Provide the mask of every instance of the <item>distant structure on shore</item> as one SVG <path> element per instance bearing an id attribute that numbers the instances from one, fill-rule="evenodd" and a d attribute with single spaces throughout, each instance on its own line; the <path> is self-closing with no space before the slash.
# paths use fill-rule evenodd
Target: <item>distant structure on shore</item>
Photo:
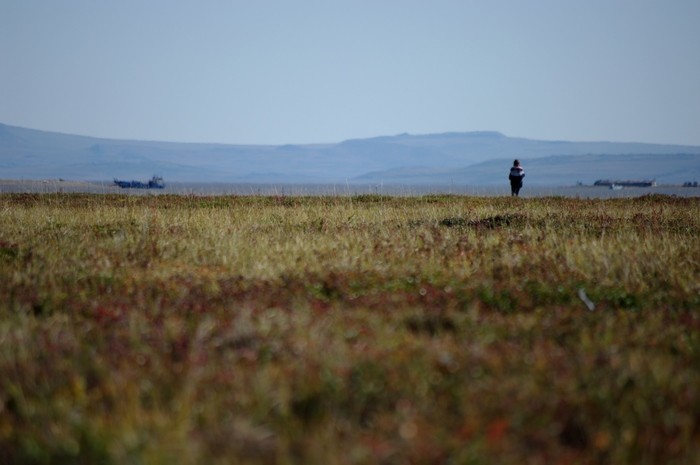
<path id="1" fill-rule="evenodd" d="M 146 182 L 134 181 L 127 181 L 119 180 L 115 178 L 114 183 L 118 186 L 122 188 L 130 188 L 153 189 L 161 189 L 165 187 L 165 184 L 162 177 L 154 175 L 150 180 Z"/>
<path id="2" fill-rule="evenodd" d="M 657 185 L 655 180 L 612 180 L 602 179 L 594 182 L 594 186 L 607 186 L 611 188 L 634 187 L 654 187 Z"/>

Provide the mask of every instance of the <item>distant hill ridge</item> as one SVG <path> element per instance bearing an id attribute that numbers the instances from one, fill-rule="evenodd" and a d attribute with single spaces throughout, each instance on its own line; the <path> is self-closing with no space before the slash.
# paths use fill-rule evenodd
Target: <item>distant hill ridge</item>
<path id="1" fill-rule="evenodd" d="M 669 145 L 628 142 L 587 142 L 547 141 L 510 137 L 494 131 L 458 132 L 418 135 L 404 134 L 350 140 L 329 144 L 244 145 L 206 143 L 186 143 L 109 139 L 42 131 L 0 124 L 0 179 L 35 179 L 60 178 L 76 180 L 110 180 L 115 177 L 133 179 L 149 179 L 154 173 L 163 176 L 166 181 L 216 182 L 335 183 L 442 184 L 453 183 L 483 185 L 504 183 L 508 168 L 513 158 L 521 158 L 526 170 L 526 182 L 544 185 L 569 185 L 578 182 L 589 184 L 600 178 L 629 179 L 656 179 L 659 184 L 676 184 L 700 180 L 700 146 Z"/>

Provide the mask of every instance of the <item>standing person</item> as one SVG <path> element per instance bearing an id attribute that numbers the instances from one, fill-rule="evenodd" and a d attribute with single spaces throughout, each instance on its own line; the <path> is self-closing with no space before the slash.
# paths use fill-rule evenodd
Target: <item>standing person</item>
<path id="1" fill-rule="evenodd" d="M 523 179 L 525 175 L 524 169 L 522 167 L 519 160 L 515 159 L 509 173 L 509 178 L 511 186 L 511 192 L 512 196 L 518 196 L 523 184 Z"/>

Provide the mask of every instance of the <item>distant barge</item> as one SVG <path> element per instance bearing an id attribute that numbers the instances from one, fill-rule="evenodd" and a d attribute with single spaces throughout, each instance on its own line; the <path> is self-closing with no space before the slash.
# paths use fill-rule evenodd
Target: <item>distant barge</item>
<path id="1" fill-rule="evenodd" d="M 652 187 L 656 186 L 656 180 L 598 180 L 594 182 L 594 186 L 607 186 L 613 189 L 619 189 L 623 187 Z"/>
<path id="2" fill-rule="evenodd" d="M 146 182 L 134 181 L 127 181 L 119 180 L 115 178 L 114 183 L 118 186 L 122 188 L 128 188 L 151 189 L 163 189 L 165 186 L 165 184 L 162 177 L 154 175 L 150 180 Z"/>

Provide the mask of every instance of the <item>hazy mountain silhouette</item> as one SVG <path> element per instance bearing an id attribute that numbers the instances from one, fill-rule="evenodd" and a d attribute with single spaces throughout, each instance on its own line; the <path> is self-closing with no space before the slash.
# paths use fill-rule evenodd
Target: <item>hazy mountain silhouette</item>
<path id="1" fill-rule="evenodd" d="M 187 143 L 104 139 L 34 130 L 0 124 L 0 179 L 35 179 L 58 178 L 78 180 L 109 180 L 114 177 L 133 179 L 147 179 L 154 174 L 162 175 L 167 181 L 218 182 L 350 182 L 495 184 L 503 183 L 513 158 L 520 158 L 526 167 L 528 183 L 562 185 L 578 182 L 591 183 L 598 178 L 654 178 L 661 183 L 677 183 L 700 179 L 700 147 L 636 143 L 544 141 L 509 137 L 497 132 L 476 132 L 389 136 L 349 140 L 333 144 L 282 145 L 278 146 Z"/>
<path id="2" fill-rule="evenodd" d="M 526 171 L 526 183 L 530 185 L 553 185 L 562 186 L 580 183 L 589 185 L 600 179 L 621 180 L 656 180 L 658 184 L 682 184 L 683 182 L 700 180 L 700 154 L 626 154 L 624 155 L 565 155 L 528 159 L 521 158 Z M 370 173 L 359 177 L 355 180 L 364 183 L 441 185 L 442 184 L 493 185 L 507 183 L 508 170 L 512 162 L 512 158 L 490 160 L 459 169 L 453 170 L 430 168 L 406 168 Z"/>

